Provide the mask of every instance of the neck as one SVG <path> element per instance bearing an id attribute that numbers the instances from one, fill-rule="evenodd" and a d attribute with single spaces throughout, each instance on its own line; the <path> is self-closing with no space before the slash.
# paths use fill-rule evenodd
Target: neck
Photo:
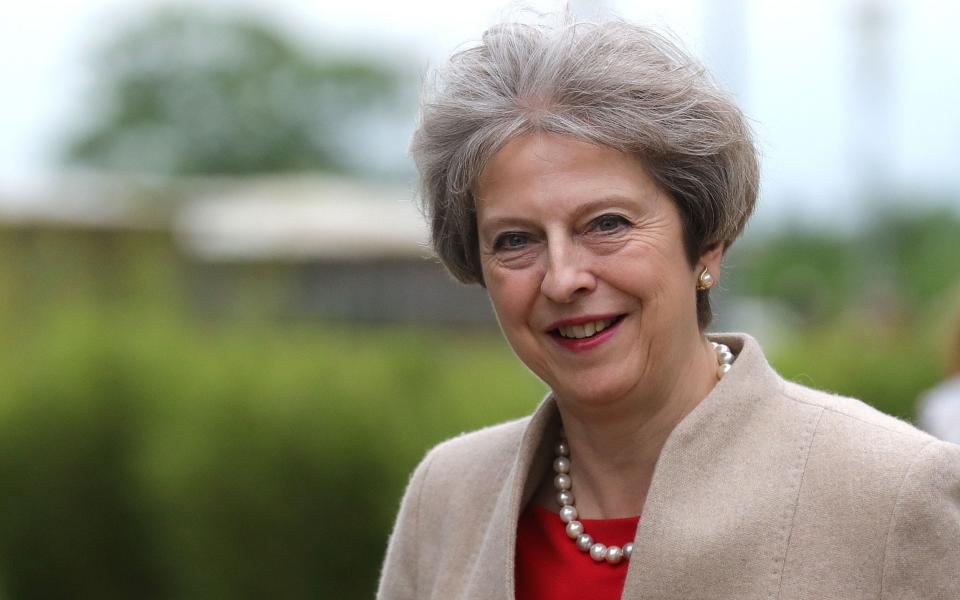
<path id="1" fill-rule="evenodd" d="M 716 383 L 717 358 L 712 346 L 705 338 L 699 337 L 692 349 L 682 353 L 687 359 L 671 361 L 676 368 L 668 369 L 661 365 L 655 370 L 666 375 L 624 398 L 601 407 L 580 405 L 574 401 L 558 399 L 558 405 L 571 451 L 571 476 L 574 482 L 578 509 L 582 518 L 614 518 L 640 515 L 660 452 L 676 425 L 699 404 Z"/>

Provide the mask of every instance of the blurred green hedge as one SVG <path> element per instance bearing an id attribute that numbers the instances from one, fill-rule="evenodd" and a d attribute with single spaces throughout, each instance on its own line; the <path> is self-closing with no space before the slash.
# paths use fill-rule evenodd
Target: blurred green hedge
<path id="1" fill-rule="evenodd" d="M 463 337 L 410 330 L 378 331 L 356 326 L 270 328 L 238 324 L 208 328 L 143 315 L 102 317 L 89 312 L 64 312 L 45 325 L 42 334 L 1 346 L 0 375 L 0 576 L 6 597 L 17 598 L 67 597 L 358 598 L 371 596 L 389 530 L 409 471 L 430 445 L 459 431 L 528 413 L 543 394 L 540 384 L 524 371 L 496 336 Z"/>

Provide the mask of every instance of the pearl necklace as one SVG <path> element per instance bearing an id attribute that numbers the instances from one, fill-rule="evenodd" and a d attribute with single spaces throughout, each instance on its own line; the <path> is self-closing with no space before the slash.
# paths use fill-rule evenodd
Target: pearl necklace
<path id="1" fill-rule="evenodd" d="M 624 559 L 629 560 L 635 546 L 631 541 L 620 547 L 615 545 L 607 546 L 594 540 L 591 536 L 584 531 L 584 526 L 578 519 L 579 515 L 575 505 L 575 498 L 571 491 L 572 480 L 569 474 L 570 467 L 569 446 L 561 430 L 561 438 L 554 449 L 556 457 L 553 463 L 555 473 L 554 486 L 558 491 L 557 500 L 561 507 L 559 514 L 560 518 L 566 525 L 566 534 L 573 540 L 580 551 L 587 552 L 594 561 L 616 564 Z M 711 342 L 717 355 L 718 365 L 716 373 L 719 380 L 732 368 L 734 356 L 727 345 Z"/>

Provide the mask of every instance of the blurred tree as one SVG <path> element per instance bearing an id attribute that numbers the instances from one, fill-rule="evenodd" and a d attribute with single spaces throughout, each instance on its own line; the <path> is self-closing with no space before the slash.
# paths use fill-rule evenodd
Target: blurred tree
<path id="1" fill-rule="evenodd" d="M 960 253 L 960 217 L 954 212 L 942 207 L 942 209 L 909 213 L 903 212 L 884 215 L 868 233 L 872 248 L 885 247 L 890 255 L 891 269 L 895 271 L 898 287 L 906 303 L 913 306 L 925 304 L 950 293 L 960 281 L 960 263 L 955 259 Z M 901 206 L 911 206 L 906 201 Z"/>
<path id="2" fill-rule="evenodd" d="M 91 119 L 92 125 L 69 142 L 65 157 L 70 161 L 106 169 L 179 174 L 233 174 L 315 169 L 336 171 L 349 168 L 344 145 L 363 142 L 363 136 L 344 131 L 368 115 L 376 116 L 397 103 L 403 79 L 394 68 L 368 60 L 314 55 L 263 23 L 243 17 L 218 17 L 182 10 L 164 10 L 119 34 L 99 49 L 94 76 L 100 112 Z"/>
<path id="3" fill-rule="evenodd" d="M 729 286 L 739 294 L 775 300 L 789 309 L 806 325 L 838 320 L 848 311 L 883 319 L 908 319 L 928 308 L 960 281 L 960 263 L 947 259 L 956 255 L 960 238 L 960 219 L 954 211 L 944 208 L 909 212 L 879 212 L 863 230 L 850 234 L 830 231 L 795 228 L 771 232 L 759 237 L 750 237 L 732 248 L 728 262 L 733 283 Z M 903 199 L 892 205 L 910 206 L 918 203 Z"/>
<path id="4" fill-rule="evenodd" d="M 733 248 L 729 262 L 732 266 L 731 274 L 735 280 L 730 287 L 741 295 L 771 298 L 780 301 L 806 323 L 810 323 L 836 317 L 848 302 L 855 284 L 852 276 L 856 270 L 856 260 L 849 239 L 822 232 L 799 229 L 793 229 L 758 238 L 749 238 Z"/>

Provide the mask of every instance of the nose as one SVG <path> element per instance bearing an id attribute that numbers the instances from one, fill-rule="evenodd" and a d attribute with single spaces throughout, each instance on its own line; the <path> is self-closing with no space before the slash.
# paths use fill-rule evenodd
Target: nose
<path id="1" fill-rule="evenodd" d="M 560 243 L 548 244 L 548 265 L 541 283 L 541 291 L 544 296 L 557 303 L 570 303 L 593 290 L 596 286 L 596 279 L 590 268 L 589 260 L 582 249 L 571 243 Z"/>

